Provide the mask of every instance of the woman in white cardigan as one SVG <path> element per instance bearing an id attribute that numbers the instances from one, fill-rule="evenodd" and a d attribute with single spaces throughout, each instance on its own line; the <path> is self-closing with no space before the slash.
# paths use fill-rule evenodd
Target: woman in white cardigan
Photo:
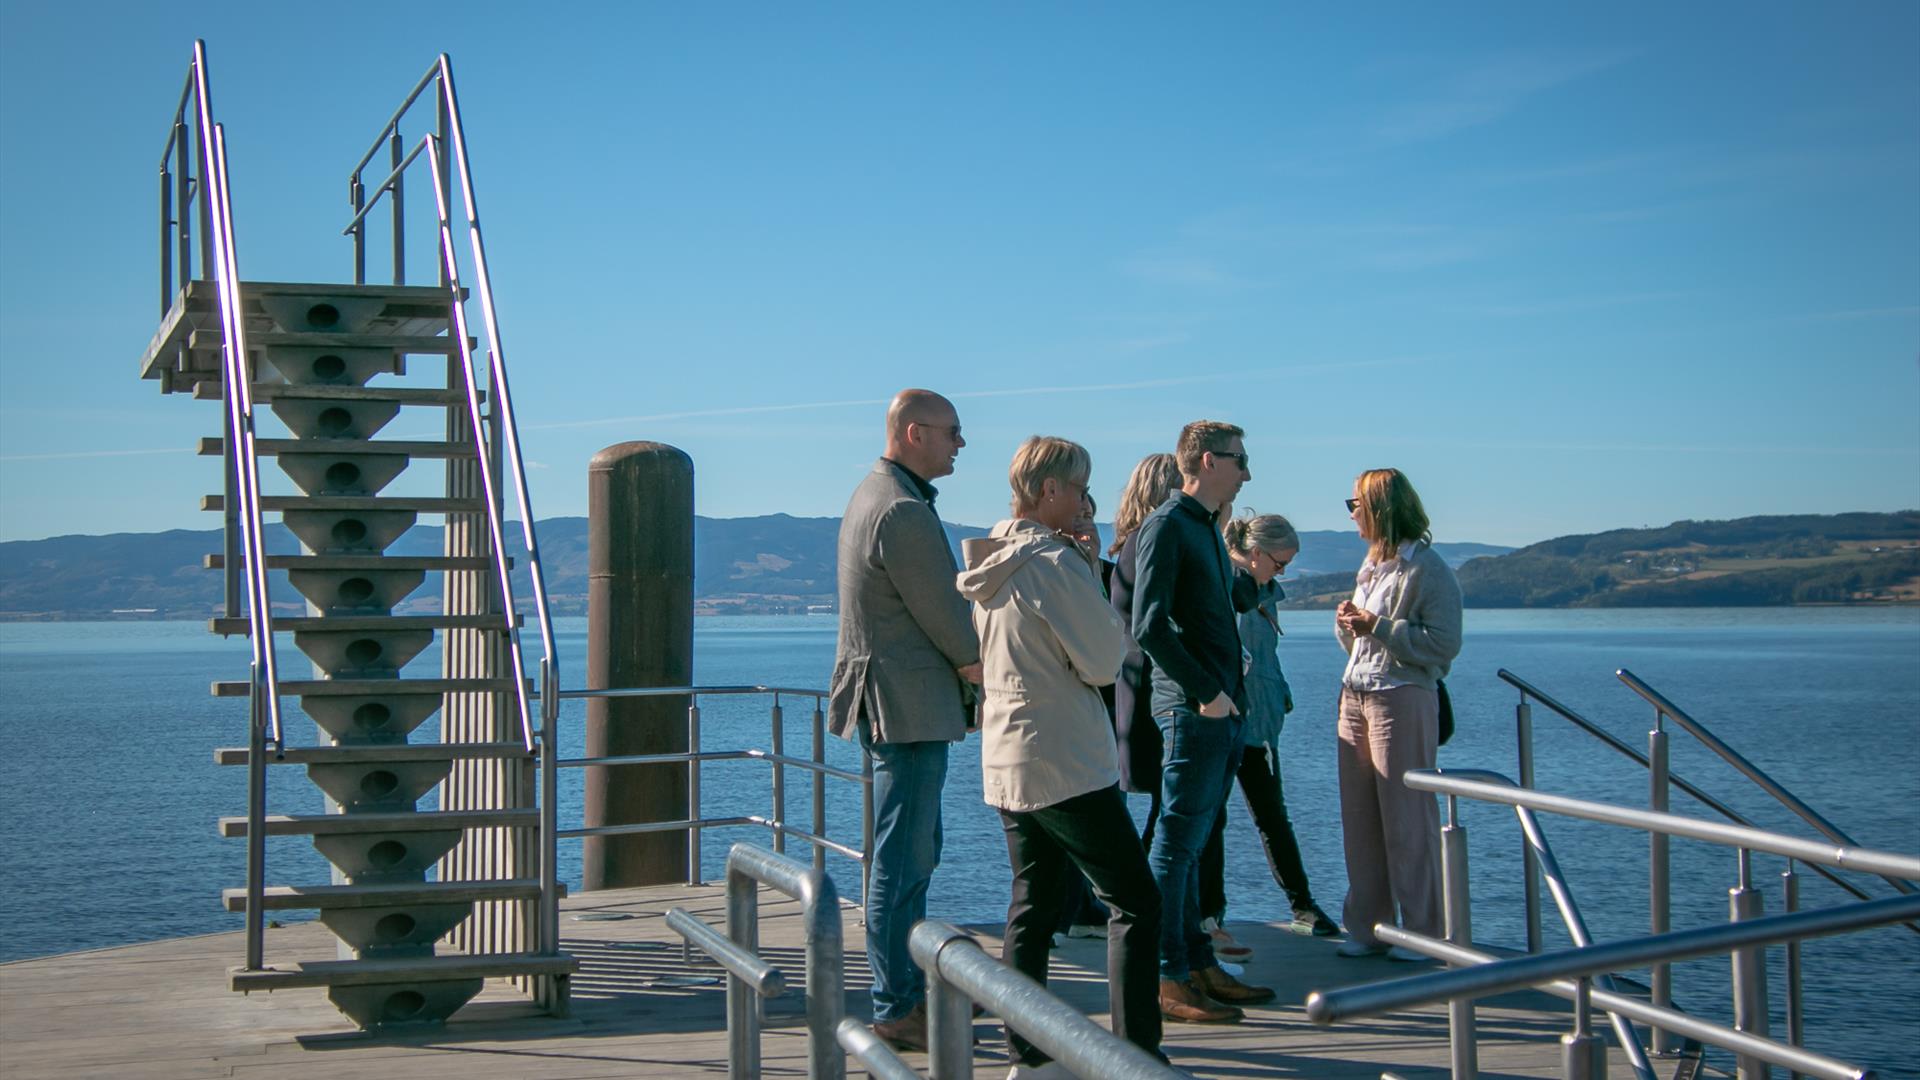
<path id="1" fill-rule="evenodd" d="M 1338 707 L 1339 781 L 1349 890 L 1342 915 L 1348 939 L 1337 951 L 1347 958 L 1385 954 L 1394 960 L 1422 961 L 1422 954 L 1383 944 L 1373 932 L 1376 924 L 1397 922 L 1406 929 L 1433 936 L 1442 936 L 1438 809 L 1434 795 L 1409 789 L 1403 782 L 1407 770 L 1434 768 L 1438 743 L 1438 683 L 1461 648 L 1462 595 L 1452 570 L 1433 549 L 1429 520 L 1411 482 L 1396 469 L 1375 469 L 1359 475 L 1346 506 L 1370 552 L 1357 575 L 1354 596 L 1336 608 L 1336 635 L 1348 655 Z"/>

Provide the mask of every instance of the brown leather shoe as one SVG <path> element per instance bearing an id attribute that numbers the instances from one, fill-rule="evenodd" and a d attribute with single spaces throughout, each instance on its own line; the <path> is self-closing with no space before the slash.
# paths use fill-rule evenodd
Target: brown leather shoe
<path id="1" fill-rule="evenodd" d="M 1237 1024 L 1244 1016 L 1242 1010 L 1212 1000 L 1189 983 L 1163 979 L 1159 983 L 1159 1006 L 1164 1018 L 1176 1022 L 1206 1024 Z"/>
<path id="2" fill-rule="evenodd" d="M 1191 977 L 1193 985 L 1205 995 L 1224 1004 L 1235 1005 L 1257 1005 L 1271 1002 L 1276 995 L 1274 990 L 1242 983 L 1219 966 L 1194 971 Z"/>
<path id="3" fill-rule="evenodd" d="M 876 1021 L 873 1025 L 873 1031 L 877 1037 L 897 1050 L 927 1052 L 929 1046 L 928 1033 L 928 1020 L 925 1002 L 920 1002 L 905 1016 L 895 1021 Z"/>

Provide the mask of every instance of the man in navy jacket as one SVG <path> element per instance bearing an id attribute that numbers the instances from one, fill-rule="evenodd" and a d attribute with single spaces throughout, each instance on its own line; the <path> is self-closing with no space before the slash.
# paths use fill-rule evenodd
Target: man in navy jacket
<path id="1" fill-rule="evenodd" d="M 1246 703 L 1241 649 L 1233 601 L 1233 569 L 1222 540 L 1219 515 L 1250 477 L 1241 427 L 1215 421 L 1197 421 L 1184 427 L 1176 451 L 1183 486 L 1142 523 L 1132 616 L 1133 635 L 1152 662 L 1152 711 L 1163 736 L 1162 812 L 1149 860 L 1162 896 L 1160 1005 L 1167 1019 L 1199 1023 L 1233 1023 L 1243 1017 L 1239 1005 L 1270 1002 L 1274 991 L 1241 983 L 1218 966 L 1209 937 L 1202 929 L 1198 892 L 1198 859 L 1232 782 L 1241 750 L 1241 715 Z"/>

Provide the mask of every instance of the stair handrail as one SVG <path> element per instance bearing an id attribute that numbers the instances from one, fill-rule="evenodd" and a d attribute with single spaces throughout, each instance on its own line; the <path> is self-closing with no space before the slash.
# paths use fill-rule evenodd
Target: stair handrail
<path id="1" fill-rule="evenodd" d="M 250 362 L 240 284 L 223 125 L 214 123 L 205 41 L 196 38 L 187 79 L 161 159 L 162 292 L 171 292 L 168 232 L 172 225 L 167 168 L 170 153 L 179 161 L 181 289 L 191 280 L 191 242 L 186 211 L 189 196 L 200 199 L 203 270 L 213 270 L 222 325 L 223 393 L 227 424 L 234 437 L 225 441 L 225 455 L 239 511 L 252 658 L 249 682 L 249 748 L 246 967 L 255 971 L 264 965 L 264 913 L 266 778 L 265 752 L 270 741 L 278 754 L 285 749 L 264 547 Z M 187 102 L 193 100 L 200 174 L 197 190 L 190 190 L 185 168 Z M 163 313 L 172 306 L 171 296 L 163 297 Z"/>
<path id="2" fill-rule="evenodd" d="M 524 745 L 531 753 L 537 746 L 535 714 L 525 690 L 525 665 L 521 656 L 516 607 L 506 561 L 499 486 L 490 466 L 491 443 L 479 412 L 471 344 L 452 229 L 450 164 L 457 168 L 473 264 L 473 277 L 488 338 L 488 370 L 494 395 L 494 411 L 519 512 L 542 649 L 540 664 L 544 718 L 549 684 L 557 685 L 560 673 L 552 616 L 506 365 L 506 351 L 503 344 L 450 57 L 442 52 L 376 135 L 371 146 L 350 172 L 349 187 L 355 214 L 341 233 L 354 239 L 356 283 L 364 283 L 365 218 L 383 197 L 393 194 L 395 283 L 404 282 L 404 235 L 401 225 L 405 171 L 424 153 L 429 157 L 440 233 L 439 258 L 442 281 L 450 290 L 476 442 L 482 449 L 479 463 L 495 557 L 513 648 L 513 661 Z M 403 157 L 399 126 L 403 118 L 429 87 L 436 85 L 436 128 Z M 392 170 L 368 195 L 363 173 L 383 145 L 390 149 Z"/>
<path id="3" fill-rule="evenodd" d="M 1656 709 L 1656 726 L 1665 718 L 1670 718 L 1764 791 L 1835 843 L 1858 847 L 1857 841 L 1711 731 L 1707 726 L 1682 710 L 1661 693 L 1623 667 L 1615 672 L 1618 680 Z M 1915 887 L 1898 877 L 1878 875 L 1896 890 L 1903 893 L 1915 893 Z"/>

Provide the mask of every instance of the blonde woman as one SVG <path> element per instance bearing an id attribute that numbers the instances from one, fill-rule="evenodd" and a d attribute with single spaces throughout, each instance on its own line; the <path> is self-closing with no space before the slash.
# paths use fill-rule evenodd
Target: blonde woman
<path id="1" fill-rule="evenodd" d="M 1142 841 L 1149 844 L 1160 810 L 1160 768 L 1163 749 L 1162 737 L 1150 708 L 1150 663 L 1132 639 L 1114 691 L 1113 721 L 1118 748 L 1122 790 L 1148 794 L 1152 799 Z M 1127 480 L 1113 524 L 1114 540 L 1109 550 L 1115 561 L 1109 584 L 1111 605 L 1124 622 L 1130 622 L 1137 565 L 1138 526 L 1182 484 L 1177 460 L 1172 453 L 1155 453 L 1138 462 Z"/>
<path id="2" fill-rule="evenodd" d="M 1347 958 L 1385 954 L 1394 960 L 1421 961 L 1421 954 L 1379 941 L 1373 930 L 1378 923 L 1394 924 L 1397 905 L 1401 927 L 1431 936 L 1443 935 L 1436 797 L 1404 786 L 1406 771 L 1434 767 L 1438 742 L 1438 685 L 1462 647 L 1462 596 L 1453 572 L 1433 549 L 1429 519 L 1409 479 L 1396 469 L 1374 469 L 1358 476 L 1346 508 L 1370 551 L 1356 578 L 1355 594 L 1336 608 L 1336 636 L 1348 654 L 1338 709 L 1339 779 L 1349 890 L 1342 915 L 1348 939 L 1337 951 Z"/>
<path id="3" fill-rule="evenodd" d="M 1051 940 L 1072 875 L 1083 875 L 1108 910 L 1108 977 L 1112 1025 L 1118 1035 L 1157 1055 L 1163 1027 L 1156 994 L 1161 901 L 1118 785 L 1119 773 L 1111 724 L 1098 687 L 1114 680 L 1130 642 L 1124 625 L 1106 601 L 1096 575 L 1097 550 L 1078 545 L 1069 533 L 1083 508 L 1091 463 L 1085 448 L 1063 439 L 1036 436 L 1019 446 L 1009 470 L 1014 516 L 964 546 L 966 568 L 956 579 L 961 596 L 973 603 L 973 622 L 982 644 L 983 690 L 980 718 L 983 796 L 1001 815 L 1013 877 L 1003 950 L 1003 962 L 1045 985 Z M 1050 1065 L 1044 1053 L 1009 1028 L 1014 1079 Z"/>

